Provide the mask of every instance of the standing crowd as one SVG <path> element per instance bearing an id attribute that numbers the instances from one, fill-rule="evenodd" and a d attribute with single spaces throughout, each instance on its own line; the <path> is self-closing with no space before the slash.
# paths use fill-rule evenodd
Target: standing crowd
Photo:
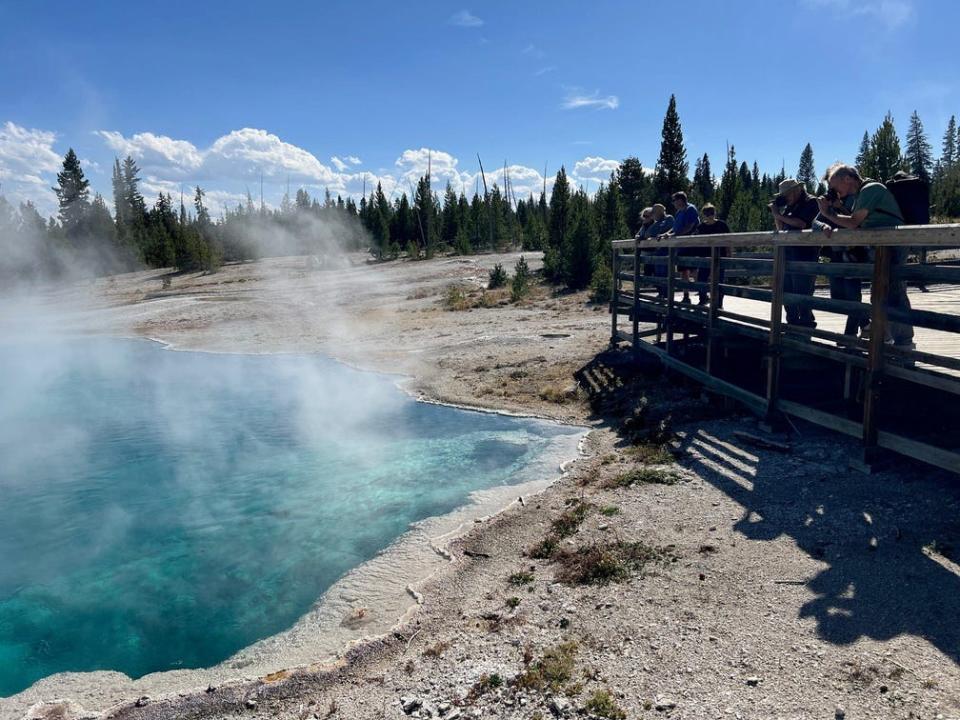
<path id="1" fill-rule="evenodd" d="M 894 194 L 888 186 L 898 182 L 900 187 L 913 189 L 918 180 L 901 173 L 887 184 L 863 178 L 855 167 L 839 163 L 829 168 L 824 178 L 828 191 L 823 197 L 811 196 L 804 184 L 789 178 L 780 183 L 777 194 L 768 206 L 778 232 L 820 231 L 829 241 L 834 230 L 874 229 L 912 223 L 923 224 L 930 218 L 906 218 Z M 697 235 L 717 235 L 731 232 L 726 223 L 717 217 L 716 208 L 707 202 L 700 211 L 689 202 L 685 193 L 677 192 L 671 196 L 675 214 L 668 214 L 664 205 L 656 204 L 641 211 L 641 226 L 635 238 L 645 240 L 657 240 Z M 813 329 L 818 325 L 810 304 L 796 301 L 796 297 L 814 295 L 815 274 L 792 272 L 784 276 L 784 294 L 794 297 L 784 302 L 788 325 Z M 822 256 L 831 263 L 870 263 L 873 249 L 861 246 L 833 245 L 824 246 L 786 246 L 785 261 L 818 263 Z M 830 275 L 830 295 L 832 299 L 862 302 L 863 280 L 859 277 L 847 277 Z M 913 328 L 909 324 L 891 321 L 884 342 L 906 349 L 913 349 Z M 852 310 L 848 315 L 844 335 L 868 339 L 870 335 L 869 312 Z M 910 305 L 904 280 L 891 279 L 887 307 L 909 310 Z M 709 257 L 709 247 L 681 247 L 676 254 L 681 257 Z M 892 266 L 906 262 L 906 248 L 895 247 Z M 664 278 L 667 273 L 666 265 L 647 266 L 647 273 Z M 710 269 L 703 267 L 696 270 L 697 283 L 707 283 Z M 710 301 L 707 291 L 699 289 L 698 305 L 705 305 Z M 682 279 L 690 281 L 691 269 L 681 269 Z M 686 305 L 692 303 L 686 287 L 681 302 Z M 665 256 L 668 252 L 666 248 L 657 248 L 655 255 Z M 926 205 L 915 214 L 929 213 Z M 717 300 L 718 308 L 722 303 L 721 296 Z"/>

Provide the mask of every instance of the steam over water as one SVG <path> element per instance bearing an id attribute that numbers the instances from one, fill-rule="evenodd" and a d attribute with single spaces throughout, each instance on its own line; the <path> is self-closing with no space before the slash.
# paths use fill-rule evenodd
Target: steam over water
<path id="1" fill-rule="evenodd" d="M 447 512 L 466 502 L 472 490 L 552 476 L 560 459 L 572 456 L 579 429 L 412 402 L 385 377 L 358 372 L 318 357 L 222 355 L 166 351 L 153 343 L 113 339 L 0 345 L 0 696 L 10 696 L 53 672 L 113 669 L 137 677 L 159 670 L 212 666 L 253 642 L 289 628 L 338 577 L 390 545 L 414 521 Z"/>

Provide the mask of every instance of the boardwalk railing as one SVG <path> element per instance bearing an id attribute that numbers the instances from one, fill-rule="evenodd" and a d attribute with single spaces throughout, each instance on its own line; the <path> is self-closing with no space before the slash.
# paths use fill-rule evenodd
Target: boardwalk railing
<path id="1" fill-rule="evenodd" d="M 669 368 L 700 382 L 706 389 L 731 397 L 771 423 L 792 415 L 861 439 L 865 468 L 876 462 L 878 449 L 886 449 L 960 473 L 960 415 L 952 414 L 960 399 L 960 266 L 937 263 L 937 252 L 960 246 L 960 224 L 835 232 L 830 240 L 815 232 L 755 232 L 643 241 L 625 240 L 613 242 L 612 343 L 630 342 L 635 352 L 653 353 Z M 784 291 L 787 274 L 850 279 L 869 286 L 869 303 L 830 298 L 822 291 L 811 296 Z M 870 248 L 867 262 L 787 262 L 786 248 L 829 245 L 835 248 L 853 246 Z M 891 282 L 936 286 L 929 295 L 911 294 L 911 299 L 935 297 L 912 309 L 890 306 Z M 782 318 L 785 304 L 815 309 L 823 321 L 815 328 L 786 324 Z M 820 327 L 841 324 L 847 315 L 870 319 L 869 340 Z M 888 345 L 891 322 L 916 328 L 915 347 Z M 675 297 L 680 292 L 707 293 L 710 301 L 705 305 L 681 304 Z M 901 263 L 898 258 L 906 251 L 933 257 L 932 263 Z M 708 282 L 681 279 L 681 270 L 709 270 Z M 904 408 L 924 416 L 917 422 L 908 421 Z M 629 321 L 628 330 L 620 329 L 623 317 Z"/>

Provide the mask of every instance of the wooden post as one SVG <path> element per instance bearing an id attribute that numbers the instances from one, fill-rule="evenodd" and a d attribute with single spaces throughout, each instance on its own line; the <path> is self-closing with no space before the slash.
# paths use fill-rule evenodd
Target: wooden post
<path id="1" fill-rule="evenodd" d="M 618 322 L 619 306 L 619 285 L 620 281 L 619 276 L 620 271 L 618 259 L 618 252 L 616 248 L 611 248 L 611 264 L 613 279 L 610 302 L 610 309 L 612 318 L 611 323 L 611 338 L 610 343 L 611 347 L 615 347 L 618 342 L 618 330 L 617 326 Z"/>
<path id="2" fill-rule="evenodd" d="M 634 259 L 633 288 L 632 316 L 633 347 L 635 352 L 639 352 L 639 344 L 640 340 L 639 331 L 639 287 L 640 283 L 639 240 L 635 238 L 633 247 Z"/>
<path id="3" fill-rule="evenodd" d="M 674 306 L 676 265 L 677 261 L 677 247 L 670 247 L 668 251 L 667 274 L 667 286 L 666 290 L 667 298 L 667 313 L 665 317 L 666 335 L 666 350 L 668 354 L 672 354 L 673 344 Z"/>
<path id="4" fill-rule="evenodd" d="M 710 250 L 710 278 L 709 303 L 707 321 L 707 339 L 706 372 L 712 374 L 714 356 L 716 351 L 716 323 L 718 315 L 720 298 L 719 282 L 720 270 L 720 248 L 713 246 Z"/>
<path id="5" fill-rule="evenodd" d="M 780 372 L 780 362 L 782 350 L 782 335 L 781 331 L 785 272 L 785 246 L 777 245 L 774 249 L 774 254 L 770 324 L 770 332 L 768 338 L 766 410 L 766 424 L 771 427 L 776 418 L 777 404 L 779 398 Z"/>
<path id="6" fill-rule="evenodd" d="M 892 247 L 878 246 L 875 251 L 874 271 L 871 289 L 871 309 L 870 334 L 865 382 L 863 418 L 863 469 L 870 470 L 878 459 L 876 412 L 882 378 L 884 341 L 887 333 L 887 302 L 890 284 Z"/>

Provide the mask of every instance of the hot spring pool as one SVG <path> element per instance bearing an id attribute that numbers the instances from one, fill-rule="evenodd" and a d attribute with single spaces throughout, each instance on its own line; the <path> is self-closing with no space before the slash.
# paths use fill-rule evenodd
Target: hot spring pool
<path id="1" fill-rule="evenodd" d="M 118 670 L 135 678 L 154 671 L 213 666 L 251 643 L 290 628 L 341 575 L 384 550 L 415 521 L 446 513 L 467 502 L 471 491 L 555 476 L 558 462 L 573 457 L 583 429 L 414 402 L 383 376 L 360 372 L 317 356 L 211 354 L 169 351 L 147 341 L 95 339 L 0 346 L 0 697 L 17 693 L 43 677 L 62 671 Z"/>

